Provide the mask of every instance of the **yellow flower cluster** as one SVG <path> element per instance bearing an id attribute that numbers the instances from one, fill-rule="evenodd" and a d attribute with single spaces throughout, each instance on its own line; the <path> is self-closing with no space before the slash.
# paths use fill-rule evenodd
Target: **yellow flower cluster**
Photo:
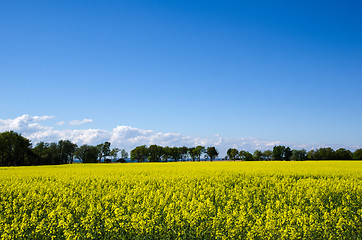
<path id="1" fill-rule="evenodd" d="M 362 239 L 362 162 L 345 162 L 330 161 L 326 162 L 198 162 L 115 164 L 79 164 L 56 166 L 0 168 L 0 239 L 7 239 Z"/>

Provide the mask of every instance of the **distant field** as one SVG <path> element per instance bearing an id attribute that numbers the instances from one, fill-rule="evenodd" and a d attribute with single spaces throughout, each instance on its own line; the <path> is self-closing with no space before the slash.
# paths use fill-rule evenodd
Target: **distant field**
<path id="1" fill-rule="evenodd" d="M 0 239 L 268 239 L 362 239 L 362 161 L 309 161 L 307 162 L 188 162 L 166 163 L 102 164 L 79 164 L 55 166 L 22 167 L 0 168 Z"/>

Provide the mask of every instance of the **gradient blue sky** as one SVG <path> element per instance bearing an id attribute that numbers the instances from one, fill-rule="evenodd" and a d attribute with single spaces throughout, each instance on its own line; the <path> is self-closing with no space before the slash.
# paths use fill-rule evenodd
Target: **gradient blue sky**
<path id="1" fill-rule="evenodd" d="M 13 119 L 24 114 L 57 116 L 52 121 L 70 121 L 74 119 L 90 118 L 94 120 L 84 127 L 111 130 L 116 126 L 123 125 L 163 132 L 172 132 L 190 136 L 208 137 L 217 134 L 227 138 L 249 137 L 298 143 L 340 144 L 349 146 L 362 144 L 362 3 L 357 1 L 37 1 L 1 1 L 0 2 L 0 119 Z M 58 128 L 72 128 L 70 125 Z"/>

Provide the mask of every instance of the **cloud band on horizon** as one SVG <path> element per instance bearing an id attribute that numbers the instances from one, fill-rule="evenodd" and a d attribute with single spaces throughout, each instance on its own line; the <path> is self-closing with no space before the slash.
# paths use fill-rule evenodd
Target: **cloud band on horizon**
<path id="1" fill-rule="evenodd" d="M 287 143 L 279 141 L 270 141 L 251 138 L 223 138 L 218 135 L 211 137 L 197 137 L 185 136 L 179 133 L 167 133 L 157 132 L 150 130 L 145 130 L 128 126 L 117 126 L 111 131 L 99 129 L 56 129 L 57 123 L 53 126 L 44 126 L 39 123 L 55 117 L 53 116 L 34 116 L 24 115 L 12 119 L 0 119 L 0 132 L 8 131 L 12 130 L 20 133 L 25 137 L 29 138 L 35 144 L 39 142 L 56 142 L 63 139 L 71 141 L 79 145 L 86 144 L 95 145 L 107 141 L 111 142 L 112 146 L 126 149 L 128 151 L 139 145 L 150 145 L 155 144 L 163 146 L 185 146 L 190 147 L 199 145 L 206 146 L 214 146 L 220 151 L 220 157 L 224 157 L 228 148 L 236 148 L 240 150 L 249 150 L 247 151 L 272 149 L 276 145 L 287 145 L 293 148 L 299 149 L 304 148 L 307 150 L 320 147 L 324 147 L 327 145 L 305 144 L 301 145 L 291 143 Z M 78 125 L 94 121 L 90 119 L 84 119 L 80 121 L 78 120 L 70 121 Z M 357 149 L 359 146 L 353 146 L 349 149 Z M 337 146 L 338 148 L 344 146 Z"/>

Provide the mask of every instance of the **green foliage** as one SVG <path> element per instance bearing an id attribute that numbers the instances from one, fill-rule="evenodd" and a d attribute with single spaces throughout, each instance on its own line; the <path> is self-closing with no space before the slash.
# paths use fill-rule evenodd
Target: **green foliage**
<path id="1" fill-rule="evenodd" d="M 31 145 L 30 141 L 19 134 L 13 131 L 9 131 L 0 133 L 0 166 L 11 166 L 28 165 L 32 165 L 32 154 L 30 149 Z"/>
<path id="2" fill-rule="evenodd" d="M 177 161 L 181 158 L 180 149 L 177 147 L 172 147 L 170 150 L 170 155 L 172 159 L 176 162 Z"/>
<path id="3" fill-rule="evenodd" d="M 189 147 L 191 148 L 188 148 L 188 152 L 193 162 L 194 161 L 195 161 L 197 157 L 197 154 L 195 150 L 197 148 L 193 147 Z"/>
<path id="4" fill-rule="evenodd" d="M 65 164 L 68 163 L 73 163 L 73 158 L 77 145 L 68 140 L 60 140 L 58 143 L 59 150 L 60 154 L 61 163 Z"/>
<path id="5" fill-rule="evenodd" d="M 97 158 L 99 155 L 99 148 L 95 146 L 85 145 L 83 145 L 77 149 L 75 153 L 75 157 L 79 159 L 84 163 L 95 163 L 97 162 Z"/>
<path id="6" fill-rule="evenodd" d="M 14 168 L 4 168 L 0 175 L 0 239 L 240 239 L 362 239 L 362 190 L 361 177 L 362 161 L 299 162 L 228 162 L 205 162 L 133 164 L 76 164 L 70 165 Z"/>
<path id="7" fill-rule="evenodd" d="M 303 149 L 301 150 L 292 150 L 292 155 L 290 159 L 290 160 L 295 161 L 301 161 L 306 159 L 307 152 L 305 152 L 307 151 Z"/>
<path id="8" fill-rule="evenodd" d="M 148 158 L 149 162 L 160 162 L 163 155 L 163 148 L 162 146 L 152 145 L 148 147 Z"/>
<path id="9" fill-rule="evenodd" d="M 162 150 L 162 158 L 164 162 L 167 162 L 168 160 L 171 156 L 171 148 L 167 146 L 165 147 L 163 147 Z"/>
<path id="10" fill-rule="evenodd" d="M 353 154 L 353 159 L 358 160 L 362 160 L 362 149 L 357 149 Z"/>
<path id="11" fill-rule="evenodd" d="M 199 162 L 201 158 L 201 156 L 204 152 L 205 154 L 205 147 L 203 146 L 198 145 L 200 146 L 196 146 L 194 150 L 193 150 L 196 157 Z"/>
<path id="12" fill-rule="evenodd" d="M 113 160 L 117 159 L 118 155 L 118 154 L 120 151 L 120 149 L 118 148 L 114 148 L 110 151 L 110 155 L 113 159 Z"/>
<path id="13" fill-rule="evenodd" d="M 292 149 L 291 151 L 290 147 L 285 147 L 284 151 L 284 155 L 283 160 L 288 161 L 290 161 L 292 154 Z"/>
<path id="14" fill-rule="evenodd" d="M 186 160 L 188 156 L 188 148 L 185 146 L 181 147 L 180 146 L 179 150 L 181 157 L 182 160 Z"/>
<path id="15" fill-rule="evenodd" d="M 262 154 L 264 160 L 272 160 L 272 151 L 270 150 L 265 150 Z"/>
<path id="16" fill-rule="evenodd" d="M 44 164 L 49 163 L 47 164 L 52 164 L 52 159 L 51 161 L 50 155 L 48 150 L 50 145 L 49 143 L 41 142 L 40 142 L 33 148 L 33 152 L 37 155 L 40 160 L 40 164 Z"/>
<path id="17" fill-rule="evenodd" d="M 320 148 L 316 150 L 313 150 L 309 151 L 307 155 L 308 159 L 313 160 L 332 160 L 336 159 L 336 154 L 334 150 L 332 148 L 328 147 L 326 148 Z"/>
<path id="18" fill-rule="evenodd" d="M 131 160 L 136 160 L 138 162 L 142 162 L 146 160 L 148 155 L 148 150 L 146 146 L 144 145 L 140 146 L 139 146 L 132 150 L 131 150 L 130 154 L 131 156 Z"/>
<path id="19" fill-rule="evenodd" d="M 253 155 L 250 153 L 244 150 L 241 150 L 239 153 L 239 157 L 241 160 L 248 161 L 252 161 L 253 159 Z"/>
<path id="20" fill-rule="evenodd" d="M 274 160 L 280 160 L 289 161 L 292 155 L 292 150 L 288 147 L 283 146 L 279 145 L 280 146 L 275 146 L 273 147 L 272 158 Z"/>
<path id="21" fill-rule="evenodd" d="M 259 150 L 255 150 L 253 154 L 253 159 L 256 161 L 262 160 L 262 152 Z"/>
<path id="22" fill-rule="evenodd" d="M 124 159 L 128 158 L 128 154 L 125 149 L 122 149 L 121 152 L 121 158 Z"/>
<path id="23" fill-rule="evenodd" d="M 282 160 L 284 156 L 284 154 L 285 146 L 280 146 L 280 145 L 278 146 L 274 146 L 273 148 L 273 152 L 272 156 L 273 160 Z"/>
<path id="24" fill-rule="evenodd" d="M 108 156 L 110 156 L 111 150 L 110 148 L 111 144 L 110 142 L 104 142 L 103 146 L 102 144 L 102 149 L 101 149 L 103 157 L 106 158 Z"/>
<path id="25" fill-rule="evenodd" d="M 313 157 L 315 157 L 315 152 L 317 152 L 313 149 L 311 150 L 307 153 L 307 159 L 310 160 L 317 160 Z"/>
<path id="26" fill-rule="evenodd" d="M 111 143 L 109 142 L 105 142 L 101 144 L 98 144 L 96 147 L 98 151 L 98 162 L 101 162 L 103 157 L 104 159 L 106 159 L 106 157 L 111 155 L 111 148 L 110 150 Z"/>
<path id="27" fill-rule="evenodd" d="M 33 151 L 38 159 L 38 164 L 48 165 L 73 163 L 73 160 L 75 152 L 77 148 L 77 145 L 72 143 L 68 140 L 61 140 L 57 143 L 51 143 L 39 142 L 33 149 Z"/>
<path id="28" fill-rule="evenodd" d="M 351 160 L 353 159 L 353 155 L 351 151 L 349 150 L 347 150 L 343 148 L 340 148 L 335 151 L 335 160 Z"/>
<path id="29" fill-rule="evenodd" d="M 228 158 L 231 160 L 236 160 L 239 153 L 239 151 L 237 149 L 233 148 L 229 148 L 227 151 Z"/>
<path id="30" fill-rule="evenodd" d="M 208 147 L 206 150 L 207 155 L 209 156 L 210 160 L 211 161 L 215 160 L 215 159 L 219 154 L 215 147 Z"/>

